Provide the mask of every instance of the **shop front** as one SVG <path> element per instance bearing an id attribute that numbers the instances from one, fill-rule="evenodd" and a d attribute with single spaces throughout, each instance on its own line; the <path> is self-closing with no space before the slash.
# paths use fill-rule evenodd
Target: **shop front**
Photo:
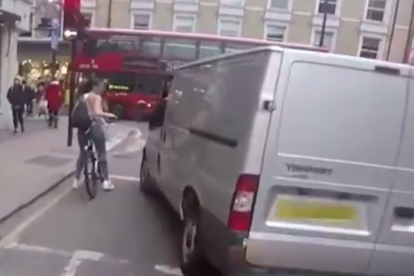
<path id="1" fill-rule="evenodd" d="M 30 59 L 26 59 L 19 63 L 19 76 L 26 80 L 30 84 L 36 85 L 40 81 L 47 81 L 51 79 L 52 75 L 52 68 L 53 64 L 49 61 L 45 60 Z M 55 77 L 58 79 L 65 79 L 67 74 L 69 62 L 67 61 L 57 61 L 55 67 L 56 65 L 56 72 Z"/>
<path id="2" fill-rule="evenodd" d="M 52 76 L 52 70 L 53 66 L 52 59 L 52 55 L 50 47 L 50 41 L 38 41 L 34 40 L 30 41 L 20 39 L 18 50 L 19 68 L 19 75 L 21 76 L 29 82 L 34 84 L 40 81 L 49 80 Z M 70 48 L 69 44 L 61 43 L 57 56 L 56 67 L 56 73 L 55 77 L 59 79 L 65 79 L 67 74 L 70 57 Z"/>

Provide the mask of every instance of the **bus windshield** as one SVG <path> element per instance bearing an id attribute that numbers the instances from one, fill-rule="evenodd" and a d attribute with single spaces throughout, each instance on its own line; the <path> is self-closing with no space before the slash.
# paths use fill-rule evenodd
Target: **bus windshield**
<path id="1" fill-rule="evenodd" d="M 152 95 L 159 95 L 162 91 L 163 85 L 166 78 L 164 75 L 154 74 L 140 74 L 136 72 L 107 72 L 103 73 L 98 73 L 97 75 L 98 77 L 106 80 L 108 84 L 107 91 L 108 92 L 136 93 Z"/>

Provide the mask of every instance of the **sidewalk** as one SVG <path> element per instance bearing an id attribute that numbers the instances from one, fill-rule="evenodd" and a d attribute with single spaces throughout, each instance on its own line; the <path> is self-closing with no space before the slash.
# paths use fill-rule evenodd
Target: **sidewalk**
<path id="1" fill-rule="evenodd" d="M 58 185 L 73 174 L 78 151 L 77 146 L 76 137 L 74 136 L 73 145 L 70 149 L 66 146 L 67 134 L 67 118 L 62 118 L 59 129 L 49 129 L 45 126 L 41 126 L 43 130 L 37 130 L 29 133 L 17 134 L 7 139 L 2 139 L 0 146 L 0 223 Z M 108 135 L 107 145 L 109 150 L 113 148 L 124 140 L 132 130 L 129 126 L 115 124 L 111 126 Z"/>

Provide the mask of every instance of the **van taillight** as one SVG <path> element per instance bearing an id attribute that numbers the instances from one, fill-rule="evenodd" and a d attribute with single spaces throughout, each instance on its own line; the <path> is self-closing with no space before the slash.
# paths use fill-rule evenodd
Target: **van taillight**
<path id="1" fill-rule="evenodd" d="M 251 223 L 253 212 L 254 203 L 259 183 L 259 175 L 254 175 L 244 174 L 239 176 L 238 180 L 237 180 L 235 192 L 234 192 L 232 204 L 228 220 L 228 226 L 231 230 L 238 231 L 248 231 Z"/>

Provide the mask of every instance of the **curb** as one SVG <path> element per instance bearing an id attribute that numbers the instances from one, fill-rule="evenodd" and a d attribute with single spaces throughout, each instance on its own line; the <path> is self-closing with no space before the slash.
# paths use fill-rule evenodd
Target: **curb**
<path id="1" fill-rule="evenodd" d="M 0 218 L 0 224 L 4 223 L 5 222 L 18 213 L 22 211 L 27 208 L 33 204 L 38 200 L 46 195 L 58 187 L 63 183 L 70 178 L 75 174 L 75 170 L 72 170 L 68 173 L 64 174 L 64 176 L 55 182 L 50 186 L 25 203 L 21 204 L 16 208 L 10 212 L 6 215 Z M 112 150 L 114 148 L 119 145 L 123 142 L 130 136 L 133 131 L 134 130 L 130 130 L 127 135 L 115 143 L 111 147 L 108 151 Z M 0 235 L 0 240 L 2 240 L 2 238 Z"/>

